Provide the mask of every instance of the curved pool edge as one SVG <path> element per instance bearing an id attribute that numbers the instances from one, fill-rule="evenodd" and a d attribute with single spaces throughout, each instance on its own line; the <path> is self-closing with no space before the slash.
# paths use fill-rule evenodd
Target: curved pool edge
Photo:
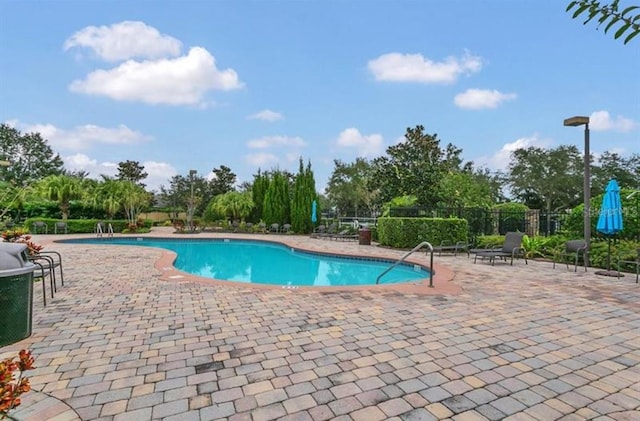
<path id="1" fill-rule="evenodd" d="M 159 279 L 163 281 L 180 283 L 191 282 L 237 288 L 253 288 L 302 292 L 377 291 L 396 292 L 406 294 L 431 295 L 456 295 L 463 291 L 461 287 L 453 282 L 454 272 L 447 266 L 434 262 L 433 287 L 429 287 L 429 278 L 409 282 L 389 284 L 354 286 L 302 286 L 291 288 L 275 285 L 245 283 L 202 277 L 181 271 L 173 265 L 177 256 L 175 252 L 166 249 L 155 247 L 149 247 L 160 252 L 160 257 L 155 261 L 154 266 L 159 273 Z M 182 234 L 173 234 L 172 231 L 163 230 L 149 233 L 130 235 L 137 237 L 181 239 L 217 239 L 250 240 L 275 243 L 300 250 L 306 252 L 318 254 L 332 254 L 338 256 L 396 260 L 400 257 L 392 255 L 399 251 L 373 246 L 361 246 L 351 243 L 332 242 L 320 239 L 311 239 L 307 236 L 268 234 L 216 233 Z M 96 239 L 95 234 L 57 236 L 48 242 L 54 243 L 60 240 L 87 239 Z M 429 268 L 428 261 L 416 257 L 425 253 L 417 253 L 404 260 L 408 263 L 415 264 Z M 116 238 L 129 237 L 129 235 L 117 235 Z M 337 249 L 337 246 L 345 246 L 346 249 Z M 45 240 L 40 242 L 46 244 Z"/>

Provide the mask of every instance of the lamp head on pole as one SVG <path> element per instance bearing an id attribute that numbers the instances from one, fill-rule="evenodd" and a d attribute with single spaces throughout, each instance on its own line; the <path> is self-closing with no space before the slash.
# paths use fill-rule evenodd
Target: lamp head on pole
<path id="1" fill-rule="evenodd" d="M 572 126 L 572 127 L 584 125 L 588 125 L 589 123 L 589 117 L 583 116 L 573 116 L 575 117 L 568 118 L 564 120 L 564 126 Z"/>

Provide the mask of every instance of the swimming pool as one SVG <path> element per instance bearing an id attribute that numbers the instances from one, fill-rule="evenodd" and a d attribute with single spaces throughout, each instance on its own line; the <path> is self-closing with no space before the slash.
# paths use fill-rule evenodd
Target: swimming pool
<path id="1" fill-rule="evenodd" d="M 268 241 L 229 239 L 180 239 L 137 237 L 116 237 L 114 238 L 61 240 L 66 243 L 129 245 L 164 248 L 175 252 L 177 257 L 173 265 L 179 270 L 202 277 L 245 283 L 264 284 L 288 286 L 350 286 L 375 285 L 377 277 L 393 264 L 393 260 L 338 256 L 297 250 L 282 244 Z M 402 264 L 397 266 L 381 278 L 380 284 L 392 284 L 410 282 L 429 277 L 429 272 L 418 266 L 410 264 Z"/>

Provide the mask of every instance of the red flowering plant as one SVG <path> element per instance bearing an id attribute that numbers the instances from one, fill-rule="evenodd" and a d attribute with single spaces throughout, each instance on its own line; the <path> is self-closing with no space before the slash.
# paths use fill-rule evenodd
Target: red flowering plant
<path id="1" fill-rule="evenodd" d="M 21 350 L 17 358 L 10 358 L 0 362 L 0 419 L 5 419 L 8 415 L 9 411 L 20 405 L 21 401 L 20 396 L 25 393 L 31 390 L 29 380 L 22 375 L 25 371 L 34 369 L 34 360 L 29 350 Z"/>
<path id="2" fill-rule="evenodd" d="M 21 229 L 17 229 L 15 230 L 8 230 L 1 233 L 2 237 L 5 242 L 23 243 L 27 245 L 28 251 L 30 255 L 35 255 L 39 253 L 44 247 L 41 245 L 36 243 L 31 240 L 32 236 L 28 234 L 28 232 Z"/>

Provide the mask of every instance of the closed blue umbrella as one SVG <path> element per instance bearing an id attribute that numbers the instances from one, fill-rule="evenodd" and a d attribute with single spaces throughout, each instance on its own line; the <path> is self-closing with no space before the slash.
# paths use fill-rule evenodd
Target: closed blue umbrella
<path id="1" fill-rule="evenodd" d="M 619 186 L 616 180 L 612 178 L 609 182 L 606 188 L 596 228 L 597 231 L 608 236 L 608 270 L 610 270 L 610 260 L 611 254 L 610 243 L 611 237 L 623 230 L 623 224 L 622 209 Z"/>
<path id="2" fill-rule="evenodd" d="M 316 200 L 313 200 L 312 205 L 311 215 L 311 219 L 312 223 L 316 223 L 317 221 L 317 204 Z"/>

